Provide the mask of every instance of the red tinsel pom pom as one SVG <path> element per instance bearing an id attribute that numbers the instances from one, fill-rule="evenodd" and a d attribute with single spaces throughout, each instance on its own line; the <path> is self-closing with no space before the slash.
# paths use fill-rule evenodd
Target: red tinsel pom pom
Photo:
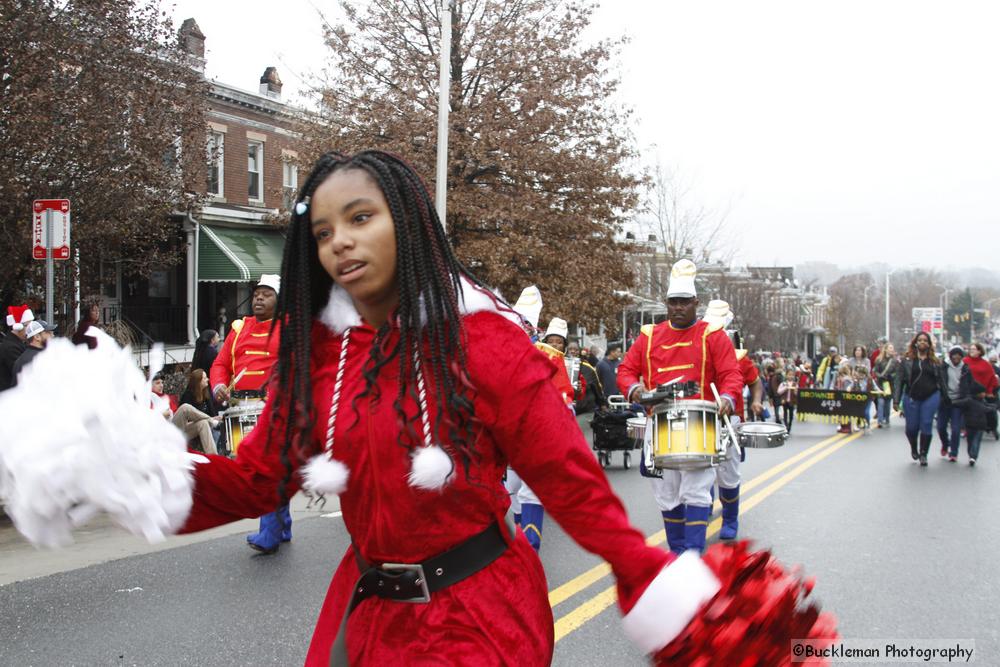
<path id="1" fill-rule="evenodd" d="M 721 589 L 699 612 L 678 637 L 654 656 L 654 663 L 660 666 L 672 665 L 741 667 L 783 665 L 792 665 L 792 639 L 825 640 L 831 642 L 838 638 L 835 618 L 830 614 L 820 612 L 817 605 L 804 603 L 814 587 L 814 580 L 802 578 L 797 569 L 789 572 L 767 551 L 750 552 L 748 541 L 717 543 L 708 549 L 702 559 L 721 581 Z M 810 659 L 794 665 L 826 665 L 826 660 Z"/>

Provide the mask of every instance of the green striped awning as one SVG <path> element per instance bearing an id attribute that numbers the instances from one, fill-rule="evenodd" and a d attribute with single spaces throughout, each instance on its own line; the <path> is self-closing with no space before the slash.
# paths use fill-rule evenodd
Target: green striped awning
<path id="1" fill-rule="evenodd" d="M 202 223 L 200 227 L 198 250 L 198 281 L 245 282 L 259 279 L 262 274 L 279 274 L 284 246 L 284 237 L 280 230 L 257 227 L 228 227 Z"/>

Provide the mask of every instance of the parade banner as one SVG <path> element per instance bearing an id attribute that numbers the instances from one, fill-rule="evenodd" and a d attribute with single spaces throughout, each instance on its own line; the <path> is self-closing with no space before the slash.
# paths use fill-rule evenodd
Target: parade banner
<path id="1" fill-rule="evenodd" d="M 813 389 L 800 389 L 798 396 L 797 406 L 798 420 L 803 421 L 830 423 L 847 423 L 853 420 L 864 420 L 866 406 L 870 398 L 870 394 L 866 392 L 856 392 L 835 390 Z"/>

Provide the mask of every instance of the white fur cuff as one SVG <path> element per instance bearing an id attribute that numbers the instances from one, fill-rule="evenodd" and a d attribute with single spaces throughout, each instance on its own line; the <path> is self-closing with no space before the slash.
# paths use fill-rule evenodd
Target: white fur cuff
<path id="1" fill-rule="evenodd" d="M 644 652 L 648 654 L 658 651 L 674 640 L 695 616 L 702 605 L 710 600 L 719 591 L 721 584 L 709 567 L 703 563 L 697 552 L 689 551 L 680 556 L 655 577 L 623 620 L 623 628 L 626 636 Z"/>

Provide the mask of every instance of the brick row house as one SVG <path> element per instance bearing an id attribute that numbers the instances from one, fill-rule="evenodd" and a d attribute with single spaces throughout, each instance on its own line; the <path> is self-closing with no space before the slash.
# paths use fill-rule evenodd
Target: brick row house
<path id="1" fill-rule="evenodd" d="M 209 327 L 224 333 L 232 320 L 249 314 L 252 288 L 262 273 L 279 273 L 284 243 L 284 233 L 270 221 L 289 208 L 299 183 L 294 149 L 296 117 L 303 111 L 281 101 L 282 84 L 275 67 L 266 67 L 255 92 L 212 81 L 207 102 L 208 138 L 205 179 L 200 189 L 208 199 L 198 215 L 179 220 L 188 247 L 184 261 L 175 267 L 153 272 L 149 279 L 123 279 L 113 262 L 101 269 L 102 298 L 106 318 L 123 317 L 149 339 L 167 343 L 168 361 L 189 361 L 198 332 Z M 186 19 L 179 30 L 180 42 L 194 67 L 204 71 L 205 36 L 193 19 Z"/>

